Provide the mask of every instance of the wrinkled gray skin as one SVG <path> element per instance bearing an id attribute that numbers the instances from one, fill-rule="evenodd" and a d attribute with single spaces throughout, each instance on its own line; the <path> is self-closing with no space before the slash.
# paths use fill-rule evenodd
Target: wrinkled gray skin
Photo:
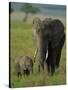
<path id="1" fill-rule="evenodd" d="M 33 62 L 31 58 L 27 56 L 19 56 L 21 57 L 17 57 L 15 60 L 15 70 L 18 77 L 22 75 L 28 75 L 32 73 L 33 73 Z"/>
<path id="2" fill-rule="evenodd" d="M 45 62 L 45 60 L 47 64 L 48 70 L 49 73 L 50 71 L 52 76 L 55 71 L 55 67 L 59 67 L 59 64 L 61 55 L 61 51 L 64 44 L 65 39 L 64 26 L 61 21 L 57 19 L 53 20 L 50 18 L 46 18 L 46 19 L 42 21 L 38 18 L 35 18 L 33 21 L 33 34 L 36 41 L 39 54 L 40 60 L 39 58 L 40 62 L 40 69 L 43 70 L 44 70 Z M 48 57 L 46 61 L 46 55 L 46 54 L 48 50 Z"/>

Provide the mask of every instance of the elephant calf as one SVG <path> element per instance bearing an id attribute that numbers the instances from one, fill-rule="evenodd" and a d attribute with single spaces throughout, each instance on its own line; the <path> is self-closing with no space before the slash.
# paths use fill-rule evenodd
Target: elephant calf
<path id="1" fill-rule="evenodd" d="M 18 77 L 22 75 L 30 75 L 28 74 L 33 73 L 33 62 L 31 58 L 27 56 L 19 56 L 21 57 L 17 57 L 15 60 L 15 70 Z"/>

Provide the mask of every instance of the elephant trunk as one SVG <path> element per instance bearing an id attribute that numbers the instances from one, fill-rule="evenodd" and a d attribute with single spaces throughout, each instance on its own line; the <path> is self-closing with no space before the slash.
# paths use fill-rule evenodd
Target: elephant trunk
<path id="1" fill-rule="evenodd" d="M 42 42 L 39 42 L 38 50 L 39 52 L 40 64 L 41 67 L 44 71 L 45 60 L 46 62 L 48 51 L 48 43 L 46 39 L 46 43 L 42 41 L 43 39 L 40 41 Z"/>

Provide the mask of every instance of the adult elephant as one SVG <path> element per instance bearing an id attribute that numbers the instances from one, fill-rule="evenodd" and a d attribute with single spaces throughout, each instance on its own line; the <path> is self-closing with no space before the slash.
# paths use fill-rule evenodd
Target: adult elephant
<path id="1" fill-rule="evenodd" d="M 52 20 L 51 18 L 46 18 L 46 19 L 42 21 L 38 18 L 35 18 L 33 21 L 33 33 L 35 40 L 36 41 L 39 54 L 40 60 L 39 58 L 40 62 L 40 69 L 43 70 L 44 70 L 45 62 L 45 60 L 47 64 L 48 70 L 49 73 L 50 71 L 52 76 L 53 75 L 55 71 L 55 67 L 59 67 L 59 65 L 61 54 L 62 48 L 64 44 L 65 39 L 64 26 L 62 22 L 60 20 L 56 19 Z M 46 55 L 46 54 L 48 50 L 48 57 L 46 61 Z"/>

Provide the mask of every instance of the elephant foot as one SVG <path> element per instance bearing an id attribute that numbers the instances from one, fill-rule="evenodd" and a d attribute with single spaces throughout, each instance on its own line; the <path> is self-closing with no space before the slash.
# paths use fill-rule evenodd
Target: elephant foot
<path id="1" fill-rule="evenodd" d="M 22 76 L 20 71 L 19 73 L 18 71 L 17 75 L 19 79 L 21 76 Z"/>
<path id="2" fill-rule="evenodd" d="M 50 69 L 50 63 L 47 59 L 46 61 L 47 68 L 48 74 L 49 74 L 51 70 L 50 71 L 51 67 Z"/>
<path id="3" fill-rule="evenodd" d="M 53 76 L 55 71 L 55 68 L 51 68 L 51 76 Z"/>
<path id="4" fill-rule="evenodd" d="M 44 72 L 44 68 L 42 68 L 39 64 L 38 69 L 39 73 L 43 73 Z"/>
<path id="5" fill-rule="evenodd" d="M 49 75 L 50 73 L 50 67 L 47 67 L 48 73 Z"/>
<path id="6" fill-rule="evenodd" d="M 52 77 L 55 71 L 55 65 L 53 63 L 51 66 L 51 75 Z"/>

